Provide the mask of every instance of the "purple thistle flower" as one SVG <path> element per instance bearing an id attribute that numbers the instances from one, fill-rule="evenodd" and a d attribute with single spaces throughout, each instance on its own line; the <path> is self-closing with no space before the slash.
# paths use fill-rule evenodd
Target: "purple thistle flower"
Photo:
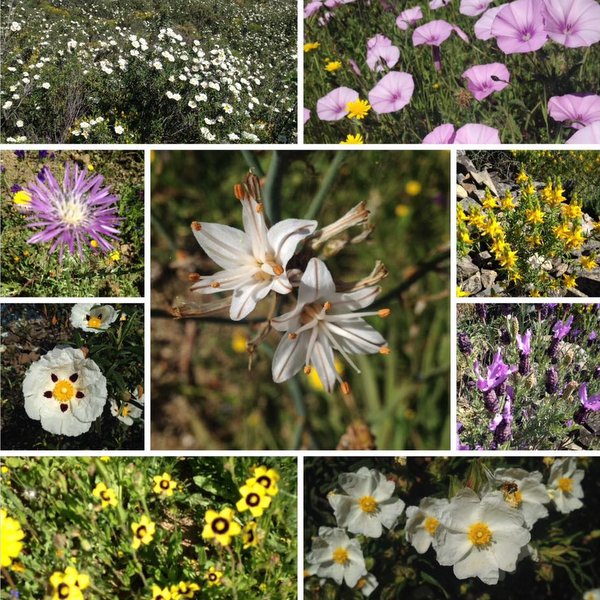
<path id="1" fill-rule="evenodd" d="M 532 333 L 529 328 L 522 337 L 519 333 L 516 336 L 517 345 L 522 355 L 527 356 L 531 355 L 531 341 Z"/>
<path id="2" fill-rule="evenodd" d="M 97 174 L 89 176 L 75 165 L 67 163 L 62 187 L 48 168 L 45 181 L 38 180 L 28 185 L 26 190 L 31 196 L 31 200 L 27 207 L 29 227 L 33 229 L 42 229 L 29 238 L 28 243 L 39 243 L 52 242 L 49 253 L 58 249 L 61 262 L 66 247 L 74 255 L 76 247 L 79 257 L 83 258 L 83 246 L 88 246 L 88 240 L 95 240 L 102 251 L 107 252 L 114 248 L 108 239 L 118 239 L 118 226 L 123 219 L 117 216 L 118 197 L 110 193 L 110 186 L 103 187 L 104 178 Z"/>
<path id="3" fill-rule="evenodd" d="M 479 370 L 479 362 L 475 361 L 474 366 L 474 370 L 478 377 L 477 386 L 480 391 L 486 392 L 500 386 L 512 374 L 517 371 L 517 365 L 509 366 L 503 362 L 501 350 L 499 348 L 494 357 L 491 365 L 487 369 L 487 373 L 485 377 L 482 377 Z"/>
<path id="4" fill-rule="evenodd" d="M 546 372 L 546 383 L 545 387 L 548 394 L 555 394 L 558 390 L 558 386 L 559 378 L 557 370 L 553 367 L 550 367 Z"/>

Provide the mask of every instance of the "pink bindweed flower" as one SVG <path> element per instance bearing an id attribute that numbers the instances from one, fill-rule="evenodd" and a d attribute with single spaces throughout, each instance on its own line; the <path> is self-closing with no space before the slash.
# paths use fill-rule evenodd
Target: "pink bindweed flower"
<path id="1" fill-rule="evenodd" d="M 430 0 L 429 4 L 429 8 L 432 10 L 436 10 L 443 7 L 447 6 L 453 0 Z"/>
<path id="2" fill-rule="evenodd" d="M 398 111 L 408 104 L 411 100 L 414 88 L 414 83 L 412 75 L 402 72 L 393 71 L 385 75 L 368 94 L 369 101 L 374 111 L 380 114 Z"/>
<path id="3" fill-rule="evenodd" d="M 462 14 L 469 16 L 476 16 L 486 11 L 489 5 L 493 0 L 461 0 L 459 11 Z"/>
<path id="4" fill-rule="evenodd" d="M 329 8 L 336 8 L 342 5 L 352 3 L 356 1 L 357 0 L 325 0 L 324 4 Z"/>
<path id="5" fill-rule="evenodd" d="M 423 138 L 422 143 L 431 144 L 452 144 L 455 136 L 455 128 L 453 124 L 443 124 L 438 126 Z"/>
<path id="6" fill-rule="evenodd" d="M 453 124 L 444 124 L 435 128 L 427 135 L 423 138 L 422 143 L 435 144 L 451 144 L 455 143 L 468 144 L 484 144 L 501 143 L 497 129 L 485 125 L 475 124 L 467 124 L 460 128 L 455 133 L 455 128 Z"/>
<path id="7" fill-rule="evenodd" d="M 542 0 L 542 11 L 545 23 L 545 29 L 549 37 L 556 42 L 570 48 L 583 47 L 588 47 L 600 40 L 600 5 L 594 0 Z"/>
<path id="8" fill-rule="evenodd" d="M 303 117 L 304 121 L 304 124 L 306 124 L 310 118 L 311 114 L 311 112 L 309 109 L 305 108 L 303 109 L 304 113 Z"/>
<path id="9" fill-rule="evenodd" d="M 334 121 L 343 119 L 348 113 L 347 104 L 360 98 L 358 92 L 346 87 L 338 87 L 317 101 L 317 112 L 319 119 L 326 121 Z"/>
<path id="10" fill-rule="evenodd" d="M 355 60 L 351 59 L 348 60 L 350 66 L 352 70 L 357 76 L 361 76 L 361 71 L 358 65 Z"/>
<path id="11" fill-rule="evenodd" d="M 385 65 L 390 69 L 399 61 L 400 52 L 398 48 L 392 44 L 390 39 L 379 34 L 367 41 L 367 56 L 366 60 L 367 64 L 372 71 L 379 72 L 383 70 Z"/>
<path id="12" fill-rule="evenodd" d="M 541 0 L 516 0 L 503 6 L 493 22 L 491 31 L 497 42 L 499 47 L 505 54 L 533 52 L 542 47 L 548 38 L 544 26 L 544 21 L 540 5 Z"/>
<path id="13" fill-rule="evenodd" d="M 480 101 L 497 91 L 501 90 L 508 86 L 510 79 L 510 74 L 506 66 L 501 63 L 490 63 L 492 64 L 476 65 L 466 70 L 461 76 L 467 79 L 468 83 L 468 88 L 476 99 Z"/>
<path id="14" fill-rule="evenodd" d="M 564 142 L 568 144 L 600 144 L 600 120 L 584 127 Z"/>
<path id="15" fill-rule="evenodd" d="M 323 5 L 321 1 L 316 0 L 307 4 L 304 8 L 304 18 L 307 19 L 319 12 Z"/>
<path id="16" fill-rule="evenodd" d="M 479 19 L 474 25 L 475 36 L 479 39 L 484 40 L 488 40 L 493 38 L 492 27 L 494 21 L 497 15 L 504 5 L 488 9 Z"/>
<path id="17" fill-rule="evenodd" d="M 321 260 L 312 257 L 301 277 L 296 307 L 291 311 L 271 320 L 272 327 L 287 334 L 281 339 L 274 355 L 272 365 L 273 380 L 278 383 L 288 380 L 304 367 L 304 372 L 309 373 L 312 367 L 316 369 L 324 388 L 331 393 L 338 379 L 344 392 L 349 389 L 347 383 L 342 381 L 334 366 L 334 349 L 338 351 L 356 371 L 360 372 L 349 356 L 355 354 L 386 354 L 390 351 L 384 338 L 361 317 L 368 316 L 388 316 L 389 310 L 385 309 L 369 312 L 353 312 L 371 305 L 381 289 L 373 286 L 346 293 L 337 292 L 330 272 Z"/>
<path id="18" fill-rule="evenodd" d="M 447 40 L 453 31 L 462 39 L 467 42 L 469 41 L 468 36 L 458 27 L 452 25 L 446 21 L 442 20 L 433 20 L 415 29 L 412 37 L 413 45 L 418 46 L 424 44 L 432 46 L 434 63 L 436 70 L 441 70 L 441 56 L 440 47 L 443 42 Z"/>
<path id="19" fill-rule="evenodd" d="M 415 24 L 423 18 L 423 13 L 421 8 L 419 6 L 407 9 L 400 13 L 396 20 L 396 26 L 402 30 L 407 30 L 411 26 Z"/>
<path id="20" fill-rule="evenodd" d="M 595 122 L 600 121 L 600 96 L 594 95 L 567 94 L 562 96 L 555 96 L 551 98 L 548 103 L 548 114 L 555 120 L 560 122 L 567 121 L 572 121 L 571 126 L 575 129 L 580 129 Z"/>
<path id="21" fill-rule="evenodd" d="M 286 219 L 268 228 L 266 224 L 263 206 L 260 202 L 260 186 L 255 175 L 249 175 L 236 194 L 242 203 L 243 231 L 221 224 L 198 222 L 191 223 L 194 236 L 207 255 L 223 269 L 213 275 L 203 276 L 192 286 L 192 290 L 202 294 L 211 294 L 223 291 L 233 291 L 230 318 L 235 321 L 242 319 L 254 310 L 257 303 L 272 291 L 281 294 L 288 294 L 293 290 L 286 273 L 287 264 L 294 254 L 298 244 L 316 230 L 317 222 L 312 220 Z"/>

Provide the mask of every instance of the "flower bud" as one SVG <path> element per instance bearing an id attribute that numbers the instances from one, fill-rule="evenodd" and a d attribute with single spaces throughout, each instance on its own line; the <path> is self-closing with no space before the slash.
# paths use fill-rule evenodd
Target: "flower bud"
<path id="1" fill-rule="evenodd" d="M 548 394 L 555 394 L 558 390 L 558 384 L 559 378 L 557 370 L 553 367 L 550 367 L 546 372 L 546 383 L 545 387 Z"/>

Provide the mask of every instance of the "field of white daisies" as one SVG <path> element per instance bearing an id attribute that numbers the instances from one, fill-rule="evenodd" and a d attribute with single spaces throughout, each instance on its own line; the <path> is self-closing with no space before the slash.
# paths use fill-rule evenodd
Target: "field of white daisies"
<path id="1" fill-rule="evenodd" d="M 305 458 L 304 504 L 305 508 L 305 599 L 423 599 L 436 600 L 462 598 L 471 600 L 570 599 L 595 600 L 600 592 L 597 555 L 600 535 L 598 490 L 600 461 L 596 459 L 552 458 L 459 459 L 455 458 L 321 458 Z"/>
<path id="2" fill-rule="evenodd" d="M 3 126 L 0 141 L 11 143 L 206 143 L 288 143 L 294 140 L 296 127 L 296 5 L 292 0 L 231 2 L 227 0 L 134 0 L 79 3 L 75 0 L 10 0 L 4 2 L 0 23 L 2 89 L 0 99 Z"/>

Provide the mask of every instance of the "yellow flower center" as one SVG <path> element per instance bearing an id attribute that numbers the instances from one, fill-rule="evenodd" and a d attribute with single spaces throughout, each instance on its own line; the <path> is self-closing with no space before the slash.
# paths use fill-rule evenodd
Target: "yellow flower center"
<path id="1" fill-rule="evenodd" d="M 439 522 L 436 518 L 432 517 L 427 517 L 423 523 L 423 526 L 426 531 L 432 536 L 435 534 L 438 528 L 440 523 Z"/>
<path id="2" fill-rule="evenodd" d="M 128 416 L 130 412 L 130 408 L 129 405 L 125 405 L 122 407 L 121 414 L 123 417 L 127 417 Z"/>
<path id="3" fill-rule="evenodd" d="M 513 492 L 509 492 L 504 494 L 504 498 L 507 504 L 514 508 L 518 508 L 522 503 L 523 500 L 521 491 L 517 491 Z"/>
<path id="4" fill-rule="evenodd" d="M 349 561 L 349 555 L 346 549 L 341 547 L 339 547 L 334 550 L 332 557 L 335 562 L 341 565 L 346 565 Z"/>
<path id="5" fill-rule="evenodd" d="M 566 493 L 571 493 L 573 489 L 573 482 L 571 478 L 568 478 L 564 477 L 566 478 L 561 478 L 558 482 L 558 488 L 562 491 Z"/>
<path id="6" fill-rule="evenodd" d="M 468 537 L 472 544 L 479 547 L 486 546 L 491 543 L 492 539 L 492 532 L 486 523 L 482 522 L 477 522 L 470 526 L 468 533 Z"/>
<path id="7" fill-rule="evenodd" d="M 360 508 L 363 512 L 372 513 L 376 511 L 378 507 L 377 501 L 371 496 L 364 496 L 359 499 L 358 503 Z"/>
<path id="8" fill-rule="evenodd" d="M 72 383 L 68 380 L 58 380 L 53 389 L 53 395 L 58 401 L 63 402 L 70 401 L 74 397 L 75 393 L 75 389 Z"/>
<path id="9" fill-rule="evenodd" d="M 92 328 L 100 328 L 102 324 L 101 317 L 97 316 L 93 316 L 88 319 L 88 326 Z"/>

